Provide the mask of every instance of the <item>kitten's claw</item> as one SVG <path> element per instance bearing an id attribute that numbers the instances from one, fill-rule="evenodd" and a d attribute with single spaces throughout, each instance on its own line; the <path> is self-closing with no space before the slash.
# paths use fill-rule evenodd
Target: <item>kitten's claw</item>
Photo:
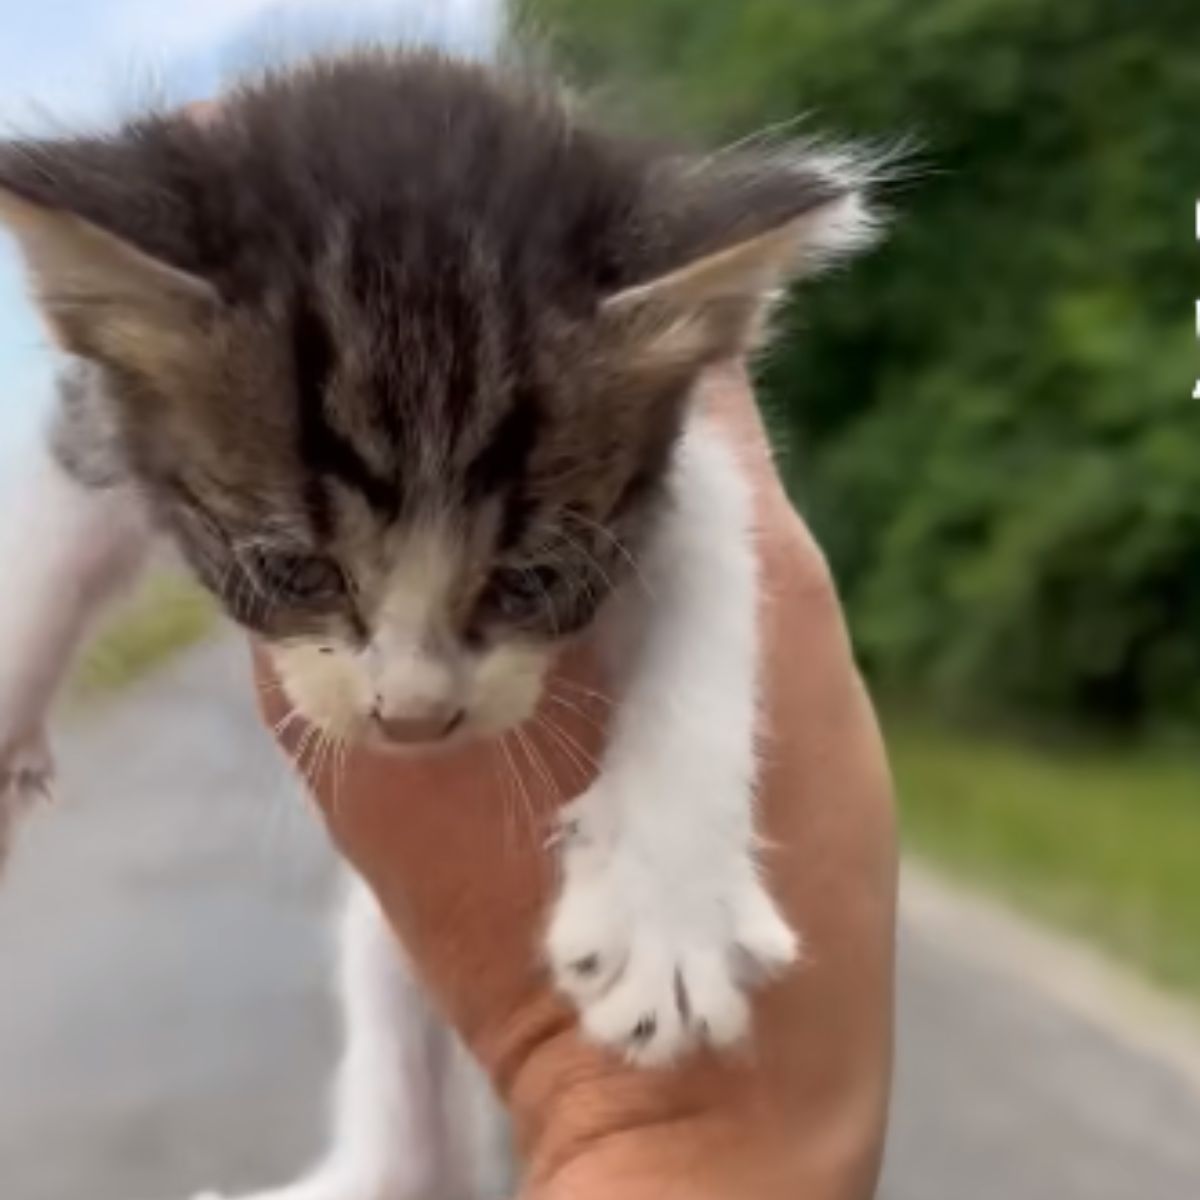
<path id="1" fill-rule="evenodd" d="M 546 942 L 556 985 L 580 1008 L 583 1030 L 595 1041 L 618 1050 L 635 1063 L 649 1066 L 666 1064 L 699 1043 L 726 1048 L 744 1039 L 751 1023 L 746 988 L 791 966 L 799 955 L 799 942 L 752 871 L 724 878 L 700 878 L 695 871 L 681 879 L 626 851 L 590 820 L 598 808 L 587 795 L 565 814 L 577 832 L 561 839 L 564 882 Z"/>
<path id="2" fill-rule="evenodd" d="M 54 771 L 53 759 L 44 736 L 38 733 L 13 744 L 0 753 L 0 864 L 4 861 L 11 842 L 16 823 L 23 814 L 37 802 L 52 799 Z"/>

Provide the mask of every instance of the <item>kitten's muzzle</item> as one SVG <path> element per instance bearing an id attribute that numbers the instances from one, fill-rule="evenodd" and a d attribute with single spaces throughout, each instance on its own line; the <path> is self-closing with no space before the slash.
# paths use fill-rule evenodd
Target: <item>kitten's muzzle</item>
<path id="1" fill-rule="evenodd" d="M 455 709 L 449 706 L 440 706 L 418 716 L 385 716 L 377 711 L 373 714 L 375 726 L 386 740 L 394 745 L 413 746 L 441 742 L 453 734 L 462 724 L 465 718 L 465 710 L 461 708 Z"/>

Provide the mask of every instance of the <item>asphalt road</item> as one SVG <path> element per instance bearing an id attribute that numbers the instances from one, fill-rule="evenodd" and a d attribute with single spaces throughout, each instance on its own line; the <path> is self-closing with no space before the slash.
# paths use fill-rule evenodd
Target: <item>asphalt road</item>
<path id="1" fill-rule="evenodd" d="M 327 989 L 331 870 L 319 834 L 258 726 L 249 700 L 243 651 L 234 643 L 216 643 L 197 652 L 102 712 L 73 723 L 60 739 L 63 801 L 28 829 L 0 898 L 0 1199 L 5 1200 L 180 1200 L 198 1188 L 261 1185 L 286 1180 L 320 1147 L 323 1086 L 336 1046 Z M 1147 1052 L 1084 1020 L 1021 974 L 973 961 L 919 920 L 909 919 L 902 935 L 899 1075 L 884 1200 L 1192 1200 L 1200 1195 L 1200 1088 L 1161 1054 Z"/>

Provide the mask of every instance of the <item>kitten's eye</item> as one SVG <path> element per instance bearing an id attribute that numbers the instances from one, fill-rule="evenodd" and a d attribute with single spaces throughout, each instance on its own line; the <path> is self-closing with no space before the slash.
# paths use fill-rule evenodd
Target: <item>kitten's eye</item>
<path id="1" fill-rule="evenodd" d="M 346 593 L 346 579 L 340 568 L 330 559 L 318 556 L 299 554 L 275 553 L 254 555 L 253 568 L 264 588 L 274 599 L 286 601 L 315 603 L 339 598 Z"/>
<path id="2" fill-rule="evenodd" d="M 546 566 L 534 566 L 522 568 L 502 568 L 496 571 L 487 588 L 488 605 L 498 618 L 515 623 L 528 621 L 546 613 L 551 607 L 550 595 L 558 579 L 556 569 Z"/>

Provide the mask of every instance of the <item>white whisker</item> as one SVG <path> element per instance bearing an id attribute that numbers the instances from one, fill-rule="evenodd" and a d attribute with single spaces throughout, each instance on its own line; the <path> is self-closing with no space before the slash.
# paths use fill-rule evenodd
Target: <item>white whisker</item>
<path id="1" fill-rule="evenodd" d="M 528 835 L 533 845 L 537 846 L 537 825 L 531 800 L 522 775 L 518 768 L 505 734 L 499 742 L 507 760 L 511 774 L 515 781 L 524 810 Z"/>
<path id="2" fill-rule="evenodd" d="M 511 769 L 503 769 L 499 755 L 493 755 L 491 762 L 493 777 L 497 777 L 503 782 L 504 788 L 503 808 L 504 820 L 504 852 L 511 855 L 514 847 L 513 815 L 515 799 L 510 777 Z M 493 751 L 498 747 L 507 753 L 502 739 L 493 739 L 489 744 Z"/>
<path id="3" fill-rule="evenodd" d="M 583 556 L 584 560 L 593 567 L 604 583 L 609 592 L 615 591 L 615 583 L 586 544 L 573 536 L 564 528 L 560 528 L 560 534 L 568 543 L 572 547 Z"/>
<path id="4" fill-rule="evenodd" d="M 540 727 L 551 737 L 562 752 L 580 774 L 582 780 L 586 783 L 600 770 L 595 760 L 573 739 L 563 730 L 557 727 L 545 717 L 539 715 L 536 719 Z"/>
<path id="5" fill-rule="evenodd" d="M 336 818 L 341 815 L 341 799 L 349 745 L 345 737 L 337 737 L 335 746 L 333 770 L 332 803 L 332 810 Z"/>
<path id="6" fill-rule="evenodd" d="M 316 745 L 311 766 L 310 778 L 315 789 L 320 789 L 322 773 L 325 767 L 332 741 L 331 737 L 327 730 L 322 729 Z"/>
<path id="7" fill-rule="evenodd" d="M 546 693 L 546 698 L 549 702 L 557 705 L 577 715 L 582 719 L 588 722 L 592 727 L 601 732 L 607 732 L 605 725 L 582 706 L 568 698 L 560 695 L 549 689 Z"/>
<path id="8" fill-rule="evenodd" d="M 584 514 L 574 510 L 569 510 L 566 515 L 580 524 L 606 538 L 627 563 L 648 596 L 653 600 L 653 593 L 638 562 L 630 551 L 611 529 Z"/>
<path id="9" fill-rule="evenodd" d="M 547 796 L 556 803 L 562 801 L 561 793 L 552 774 L 546 765 L 531 736 L 527 735 L 522 729 L 518 728 L 513 731 L 526 756 L 541 780 L 545 786 Z"/>
<path id="10" fill-rule="evenodd" d="M 307 784 L 311 785 L 311 780 L 307 774 L 306 761 L 309 750 L 319 735 L 319 727 L 314 724 L 307 727 L 301 737 L 293 756 L 293 760 L 298 772 Z"/>
<path id="11" fill-rule="evenodd" d="M 296 720 L 302 716 L 300 712 L 297 708 L 293 707 L 288 710 L 283 717 L 272 726 L 272 732 L 275 737 L 281 738 Z"/>
<path id="12" fill-rule="evenodd" d="M 554 686 L 560 688 L 564 687 L 589 700 L 595 700 L 609 707 L 613 706 L 614 700 L 606 694 L 568 679 L 561 678 L 556 680 Z"/>

